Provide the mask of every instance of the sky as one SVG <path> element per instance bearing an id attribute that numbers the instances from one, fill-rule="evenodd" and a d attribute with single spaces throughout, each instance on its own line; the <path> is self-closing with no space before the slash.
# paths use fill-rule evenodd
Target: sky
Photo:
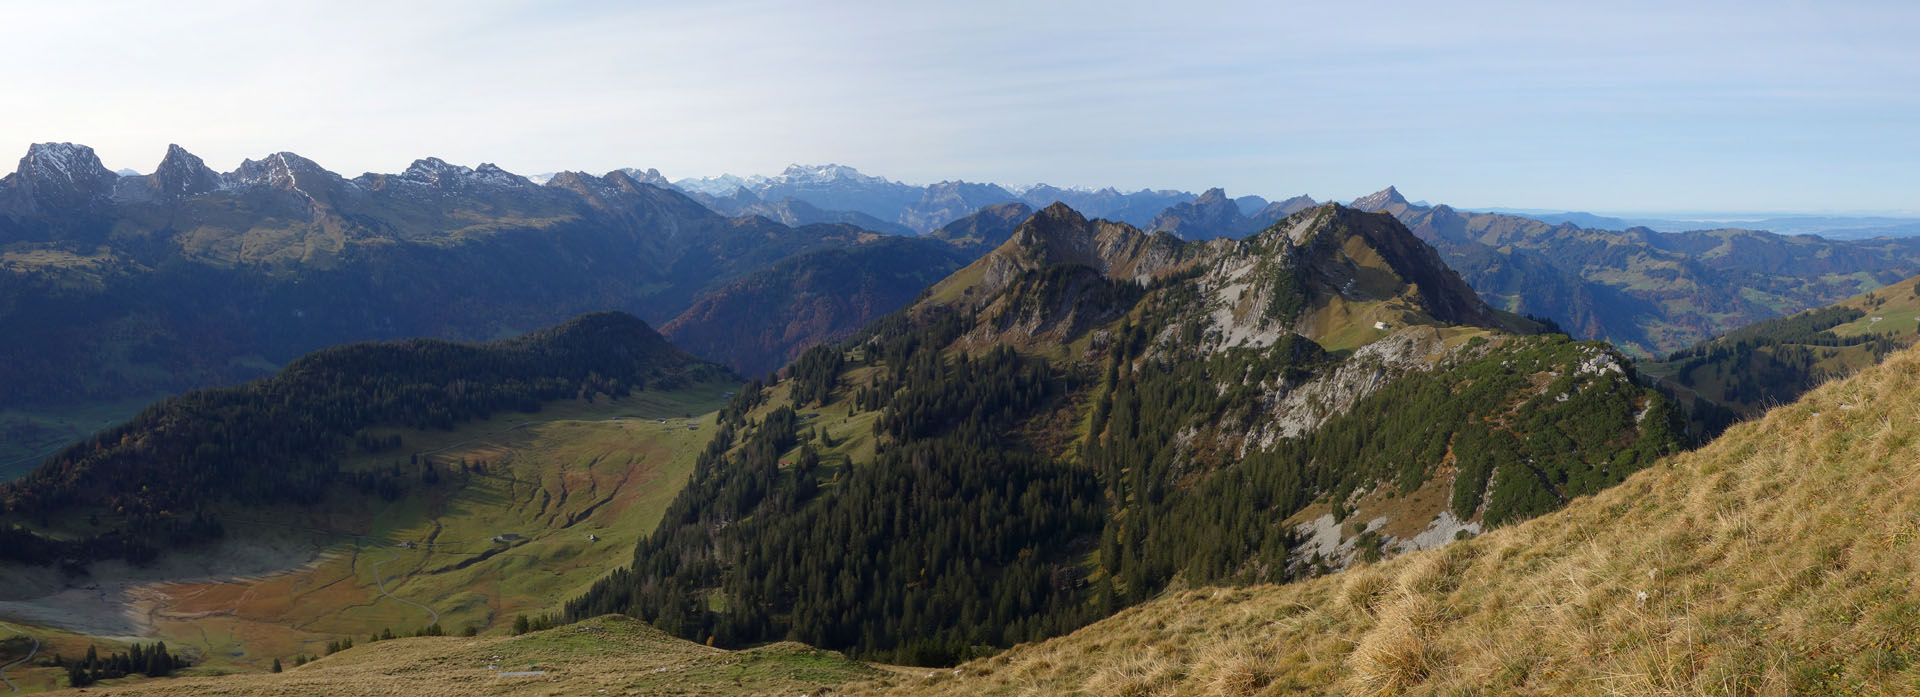
<path id="1" fill-rule="evenodd" d="M 1920 2 L 1160 2 L 517 2 L 102 2 L 63 0 L 0 5 L 0 150 L 63 140 L 93 146 L 109 167 L 150 171 L 173 142 L 227 171 L 245 158 L 292 150 L 341 173 L 395 172 L 428 155 L 471 166 L 490 161 L 517 173 L 654 167 L 670 177 L 778 172 L 790 163 L 838 163 L 914 184 L 948 180 L 1201 190 L 1345 200 L 1394 184 L 1410 198 L 1463 205 L 1625 212 L 1915 213 L 1920 204 Z"/>

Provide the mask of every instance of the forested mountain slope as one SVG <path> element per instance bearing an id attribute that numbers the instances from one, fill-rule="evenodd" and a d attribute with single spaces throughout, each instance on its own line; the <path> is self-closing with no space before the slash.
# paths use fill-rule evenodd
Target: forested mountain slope
<path id="1" fill-rule="evenodd" d="M 1177 591 L 1066 636 L 907 682 L 885 694 L 929 695 L 1127 694 L 1156 696 L 1306 694 L 1342 695 L 1893 694 L 1909 692 L 1920 672 L 1915 661 L 1920 596 L 1914 583 L 1920 472 L 1913 446 L 1920 438 L 1920 355 L 1909 347 L 1847 379 L 1829 383 L 1695 451 L 1668 457 L 1612 488 L 1574 501 L 1559 512 L 1445 547 L 1288 585 Z"/>
<path id="2" fill-rule="evenodd" d="M 868 322 L 909 304 L 926 288 L 971 259 L 971 255 L 941 240 L 922 238 L 883 238 L 860 244 L 797 255 L 733 281 L 705 295 L 660 330 L 689 351 L 726 364 L 745 374 L 764 375 L 780 368 L 811 346 L 843 339 Z"/>
<path id="3" fill-rule="evenodd" d="M 1025 204 L 1009 203 L 985 207 L 920 238 L 876 237 L 845 246 L 797 255 L 733 281 L 702 296 L 694 305 L 662 327 L 662 332 L 680 346 L 696 354 L 718 360 L 747 375 L 764 375 L 785 366 L 809 347 L 842 340 L 875 319 L 911 304 L 930 285 L 1003 243 L 1032 212 Z"/>
<path id="4" fill-rule="evenodd" d="M 1302 211 L 1250 239 L 1190 242 L 1080 215 L 1060 204 L 1033 215 L 997 250 L 936 285 L 923 300 L 841 344 L 806 352 L 779 383 L 742 389 L 689 484 L 652 537 L 638 545 L 633 565 L 568 605 L 569 618 L 625 611 L 682 636 L 730 647 L 786 637 L 885 660 L 932 664 L 1058 634 L 1156 596 L 1171 583 L 1255 583 L 1307 576 L 1398 550 L 1440 544 L 1458 531 L 1522 520 L 1616 482 L 1679 445 L 1672 407 L 1634 381 L 1625 360 L 1604 346 L 1530 334 L 1537 326 L 1488 307 L 1395 219 L 1333 205 Z"/>
<path id="5" fill-rule="evenodd" d="M 1666 381 L 1662 384 L 1689 402 L 1694 423 L 1706 435 L 1715 434 L 1734 420 L 1756 416 L 1773 406 L 1791 402 L 1827 380 L 1845 377 L 1915 343 L 1920 337 L 1920 278 L 1914 278 L 1859 295 L 1837 304 L 1743 327 L 1668 355 L 1664 360 L 1642 364 L 1647 372 Z"/>
<path id="6" fill-rule="evenodd" d="M 551 401 L 681 387 L 731 377 L 725 369 L 677 350 L 637 318 L 619 312 L 592 313 L 525 336 L 477 345 L 425 339 L 339 346 L 301 357 L 273 377 L 233 387 L 198 390 L 153 405 L 132 420 L 67 448 L 18 481 L 0 485 L 0 560 L 79 565 L 97 559 L 149 560 L 166 548 L 220 537 L 224 523 L 211 512 L 230 504 L 253 506 L 317 503 L 331 484 L 348 481 L 370 491 L 423 474 L 410 469 L 377 472 L 344 470 L 340 463 L 348 454 L 401 450 L 397 439 L 368 435 L 371 427 L 443 428 L 503 411 L 532 412 Z"/>

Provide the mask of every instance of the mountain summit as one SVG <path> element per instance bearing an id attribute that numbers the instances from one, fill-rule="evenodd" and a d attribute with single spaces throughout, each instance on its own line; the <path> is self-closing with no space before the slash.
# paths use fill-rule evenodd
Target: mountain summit
<path id="1" fill-rule="evenodd" d="M 202 159 L 176 144 L 170 144 L 167 153 L 152 175 L 147 178 L 147 187 L 160 197 L 180 198 L 208 193 L 220 189 L 224 183 L 223 177 L 207 166 Z"/>
<path id="2" fill-rule="evenodd" d="M 1392 185 L 1385 189 L 1356 199 L 1350 206 L 1363 211 L 1374 212 L 1384 210 L 1393 205 L 1404 206 L 1412 205 Z"/>
<path id="3" fill-rule="evenodd" d="M 4 188 L 0 213 L 30 215 L 44 211 L 78 212 L 96 210 L 112 193 L 121 177 L 103 166 L 94 151 L 88 146 L 69 143 L 38 143 L 30 146 L 25 156 L 21 158 L 15 172 L 0 182 Z"/>
<path id="4" fill-rule="evenodd" d="M 1668 405 L 1632 379 L 1625 360 L 1606 347 L 1523 333 L 1537 328 L 1488 308 L 1395 218 L 1332 204 L 1302 211 L 1247 239 L 1190 241 L 1088 216 L 1056 202 L 1031 215 L 999 248 L 931 288 L 922 301 L 835 345 L 810 349 L 791 365 L 780 385 L 750 385 L 738 394 L 703 465 L 655 532 L 637 546 L 631 571 L 608 577 L 566 608 L 571 619 L 616 612 L 669 619 L 672 632 L 737 646 L 788 638 L 888 661 L 941 664 L 975 649 L 1043 638 L 1156 596 L 1173 583 L 1279 582 L 1537 515 L 1621 479 L 1677 444 Z M 806 578 L 843 578 L 894 593 L 850 593 Z"/>

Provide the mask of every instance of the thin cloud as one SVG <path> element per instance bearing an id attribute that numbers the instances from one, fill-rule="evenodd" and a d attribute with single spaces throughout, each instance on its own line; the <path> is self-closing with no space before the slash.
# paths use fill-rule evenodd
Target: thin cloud
<path id="1" fill-rule="evenodd" d="M 1920 89 L 1920 8 L 1910 3 L 1851 3 L 1835 7 L 1790 3 L 1186 3 L 555 3 L 484 0 L 473 2 L 201 2 L 182 8 L 130 2 L 12 3 L 0 9 L 1 141 L 70 140 L 94 145 L 111 166 L 149 170 L 173 141 L 224 167 L 277 150 L 295 150 L 343 173 L 398 170 L 418 156 L 496 163 L 519 172 L 654 166 L 672 176 L 776 171 L 789 162 L 839 162 L 910 182 L 951 179 L 1196 189 L 1218 185 L 1235 194 L 1353 196 L 1393 183 L 1415 197 L 1464 203 L 1600 209 L 1909 209 L 1920 158 Z"/>

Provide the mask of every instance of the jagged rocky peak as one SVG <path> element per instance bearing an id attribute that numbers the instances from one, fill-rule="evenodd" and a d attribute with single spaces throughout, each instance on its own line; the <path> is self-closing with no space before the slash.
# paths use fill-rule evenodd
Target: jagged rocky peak
<path id="1" fill-rule="evenodd" d="M 1352 208 L 1370 212 L 1382 210 L 1393 205 L 1405 206 L 1410 204 L 1395 187 L 1390 186 L 1382 190 L 1357 199 L 1351 204 Z"/>
<path id="2" fill-rule="evenodd" d="M 1033 214 L 1026 225 L 1022 225 L 1018 239 L 1035 239 L 1038 234 L 1049 231 L 1068 229 L 1076 229 L 1086 225 L 1088 221 L 1081 213 L 1064 203 L 1056 201 Z"/>
<path id="3" fill-rule="evenodd" d="M 853 167 L 830 163 L 825 165 L 810 165 L 790 164 L 777 178 L 789 183 L 815 182 L 819 183 L 843 181 L 870 182 L 885 182 L 885 178 L 863 174 Z"/>
<path id="4" fill-rule="evenodd" d="M 1085 265 L 1111 277 L 1128 279 L 1144 283 L 1176 262 L 1180 255 L 1178 240 L 1168 235 L 1151 235 L 1129 225 L 1101 219 L 1090 220 L 1066 204 L 1056 202 L 1035 213 L 1019 226 L 1006 244 L 989 256 L 1000 259 L 995 265 L 998 277 L 1017 270 L 1042 268 L 1058 264 Z"/>
<path id="5" fill-rule="evenodd" d="M 471 175 L 474 181 L 495 186 L 528 187 L 534 186 L 533 182 L 527 178 L 508 171 L 492 163 L 483 163 L 474 169 Z"/>
<path id="6" fill-rule="evenodd" d="M 320 178 L 333 179 L 339 176 L 309 160 L 291 152 L 280 152 L 255 160 L 244 160 L 236 170 L 227 176 L 236 184 L 254 186 L 267 186 L 284 189 L 300 189 L 312 180 Z"/>
<path id="7" fill-rule="evenodd" d="M 585 172 L 568 170 L 555 173 L 543 186 L 555 189 L 571 191 L 589 199 L 594 199 L 613 195 L 616 188 L 603 178 Z"/>
<path id="8" fill-rule="evenodd" d="M 1288 213 L 1296 212 L 1300 210 L 1317 206 L 1319 203 L 1309 195 L 1303 194 L 1280 201 L 1269 204 L 1269 206 L 1276 206 L 1288 209 Z"/>
<path id="9" fill-rule="evenodd" d="M 110 191 L 118 176 L 103 165 L 94 151 L 89 146 L 64 143 L 38 143 L 30 145 L 27 153 L 20 161 L 15 173 L 16 184 L 42 193 L 74 192 L 95 193 Z"/>
<path id="10" fill-rule="evenodd" d="M 1152 230 L 1172 234 L 1185 239 L 1239 238 L 1255 232 L 1259 227 L 1242 213 L 1240 204 L 1229 197 L 1223 189 L 1218 187 L 1208 189 L 1192 201 L 1175 204 L 1163 210 L 1153 218 L 1149 226 Z"/>
<path id="11" fill-rule="evenodd" d="M 640 183 L 664 188 L 673 187 L 672 183 L 655 168 L 648 168 L 643 170 L 639 168 L 625 168 L 620 171 Z"/>
<path id="12" fill-rule="evenodd" d="M 632 176 L 625 170 L 614 170 L 609 172 L 601 178 L 606 184 L 621 192 L 633 192 L 639 189 L 643 184 Z"/>
<path id="13" fill-rule="evenodd" d="M 491 163 L 483 163 L 477 168 L 455 165 L 436 157 L 430 157 L 414 161 L 400 176 L 400 180 L 443 189 L 453 189 L 477 186 L 500 187 L 533 187 L 531 180 L 507 171 Z"/>
<path id="14" fill-rule="evenodd" d="M 468 167 L 452 164 L 436 157 L 428 157 L 414 161 L 401 175 L 401 178 L 409 181 L 442 187 L 455 185 L 462 182 L 474 171 Z"/>
<path id="15" fill-rule="evenodd" d="M 202 159 L 176 144 L 170 144 L 166 155 L 146 182 L 149 189 L 162 196 L 183 197 L 206 193 L 220 189 L 224 182 L 221 176 L 206 165 Z"/>

